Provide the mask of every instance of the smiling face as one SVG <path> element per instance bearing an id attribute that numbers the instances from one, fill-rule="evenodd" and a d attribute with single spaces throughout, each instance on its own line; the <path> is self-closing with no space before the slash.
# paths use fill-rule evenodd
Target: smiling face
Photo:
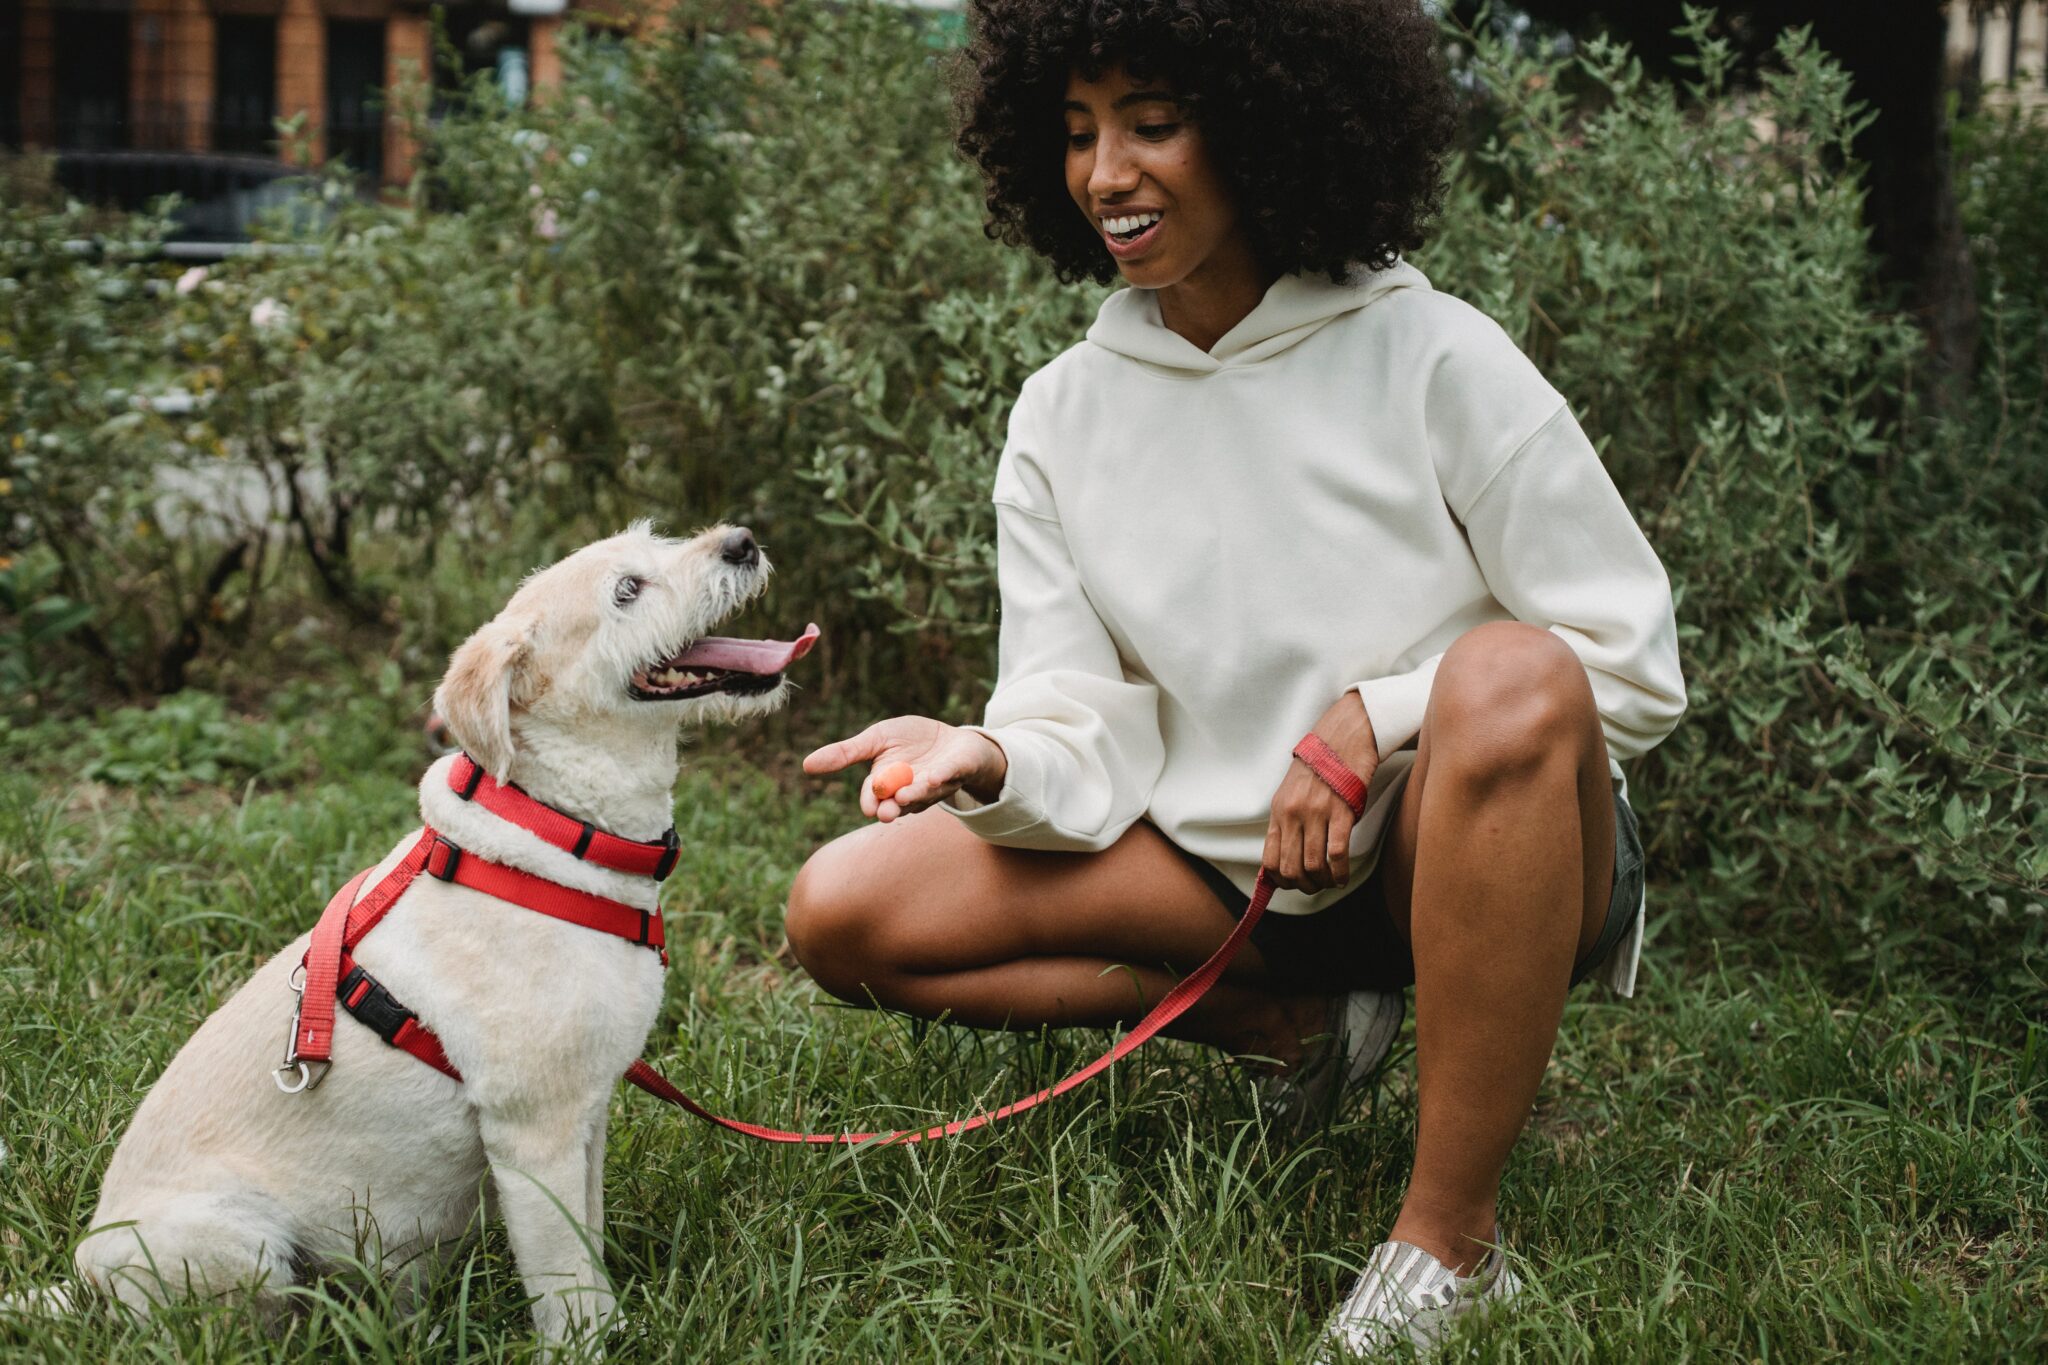
<path id="1" fill-rule="evenodd" d="M 1091 82 L 1077 72 L 1070 79 L 1063 102 L 1066 128 L 1065 179 L 1071 197 L 1098 233 L 1126 282 L 1141 289 L 1168 289 L 1215 274 L 1257 274 L 1234 201 L 1209 154 L 1200 131 L 1162 81 L 1135 81 L 1121 68 L 1112 68 Z"/>

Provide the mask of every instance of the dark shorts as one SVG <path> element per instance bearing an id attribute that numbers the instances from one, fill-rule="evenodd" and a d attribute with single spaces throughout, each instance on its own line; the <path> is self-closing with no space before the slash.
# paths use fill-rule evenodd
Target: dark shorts
<path id="1" fill-rule="evenodd" d="M 1300 915 L 1266 914 L 1254 928 L 1251 936 L 1279 988 L 1290 992 L 1332 994 L 1359 989 L 1402 990 L 1415 981 L 1411 952 L 1395 927 L 1385 901 L 1381 866 L 1362 885 L 1318 912 Z M 1627 801 L 1617 794 L 1614 801 L 1616 820 L 1616 866 L 1606 921 L 1599 938 L 1574 966 L 1571 982 L 1574 986 L 1604 962 L 1631 927 L 1640 908 L 1644 885 L 1643 853 L 1635 816 Z M 1233 916 L 1241 916 L 1250 901 L 1223 873 L 1201 858 L 1174 846 Z"/>

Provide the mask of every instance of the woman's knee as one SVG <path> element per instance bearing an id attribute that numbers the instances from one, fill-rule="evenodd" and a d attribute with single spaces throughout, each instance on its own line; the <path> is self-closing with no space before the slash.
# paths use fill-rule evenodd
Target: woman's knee
<path id="1" fill-rule="evenodd" d="M 1598 736 L 1597 712 L 1583 664 L 1567 644 L 1551 632 L 1520 622 L 1496 622 L 1475 628 L 1459 638 L 1445 656 L 1433 681 L 1426 724 L 1431 727 L 1431 770 L 1453 769 L 1487 781 L 1523 780 L 1545 771 L 1572 771 L 1582 763 L 1590 736 Z"/>
<path id="2" fill-rule="evenodd" d="M 861 858 L 858 846 L 867 830 L 858 830 L 823 846 L 806 861 L 793 883 L 786 908 L 785 931 L 798 962 L 826 991 L 854 1003 L 868 1003 L 868 993 L 887 964 L 881 961 L 879 923 L 886 915 L 886 903 L 877 895 L 868 860 Z"/>

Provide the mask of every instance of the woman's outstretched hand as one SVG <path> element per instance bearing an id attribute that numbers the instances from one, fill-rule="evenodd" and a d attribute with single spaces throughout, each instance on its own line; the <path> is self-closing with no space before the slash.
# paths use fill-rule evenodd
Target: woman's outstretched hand
<path id="1" fill-rule="evenodd" d="M 1278 888 L 1312 891 L 1346 885 L 1350 877 L 1349 842 L 1355 820 L 1347 804 L 1302 761 L 1294 758 L 1273 800 L 1262 862 Z M 1369 786 L 1378 763 L 1377 741 L 1359 693 L 1349 689 L 1317 720 L 1313 731 Z"/>
<path id="2" fill-rule="evenodd" d="M 857 735 L 820 747 L 803 760 L 804 771 L 813 775 L 836 772 L 863 761 L 870 762 L 870 771 L 860 786 L 860 804 L 863 815 L 886 822 L 931 805 L 962 789 L 983 802 L 998 799 L 1007 771 L 1007 759 L 999 745 L 982 734 L 921 716 L 900 716 L 878 722 Z M 910 766 L 912 779 L 885 798 L 875 791 L 875 775 L 899 763 Z"/>

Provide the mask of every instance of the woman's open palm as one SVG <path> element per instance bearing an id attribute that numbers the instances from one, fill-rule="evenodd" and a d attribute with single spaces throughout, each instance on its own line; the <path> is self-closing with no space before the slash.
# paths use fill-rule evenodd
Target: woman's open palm
<path id="1" fill-rule="evenodd" d="M 861 786 L 860 803 L 863 814 L 886 822 L 936 803 L 962 788 L 990 800 L 1000 789 L 1006 766 L 1000 747 L 983 734 L 921 716 L 898 716 L 875 723 L 855 736 L 823 746 L 805 757 L 802 768 L 809 774 L 836 772 L 866 760 L 871 770 Z M 899 763 L 910 766 L 913 778 L 884 799 L 874 789 L 875 773 Z"/>

